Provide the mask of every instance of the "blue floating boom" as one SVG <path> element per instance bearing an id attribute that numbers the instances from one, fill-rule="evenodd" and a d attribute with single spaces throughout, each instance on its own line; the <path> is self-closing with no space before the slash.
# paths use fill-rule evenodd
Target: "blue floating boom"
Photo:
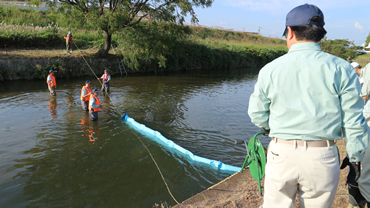
<path id="1" fill-rule="evenodd" d="M 234 166 L 225 164 L 219 161 L 212 160 L 202 157 L 195 155 L 191 152 L 176 144 L 173 141 L 169 140 L 162 135 L 157 131 L 155 131 L 149 128 L 144 125 L 137 122 L 126 114 L 125 114 L 120 118 L 128 123 L 129 125 L 133 127 L 142 133 L 143 133 L 151 137 L 155 141 L 171 149 L 175 150 L 180 154 L 184 155 L 188 157 L 193 161 L 210 165 L 220 170 L 234 172 L 240 171 L 241 168 L 239 167 Z"/>

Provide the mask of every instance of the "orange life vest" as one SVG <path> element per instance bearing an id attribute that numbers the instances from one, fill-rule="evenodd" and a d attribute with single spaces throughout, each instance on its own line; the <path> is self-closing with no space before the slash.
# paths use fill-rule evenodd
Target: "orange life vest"
<path id="1" fill-rule="evenodd" d="M 94 94 L 91 94 L 90 97 L 89 101 L 92 99 L 90 98 L 94 98 L 96 102 L 95 101 L 95 105 L 100 105 L 100 102 L 98 97 L 94 96 Z M 91 106 L 92 102 L 89 102 L 89 111 L 91 111 L 95 112 L 100 111 L 100 107 L 96 108 L 92 108 Z"/>
<path id="2" fill-rule="evenodd" d="M 81 91 L 81 95 L 80 99 L 86 102 L 87 101 L 89 101 L 90 96 L 83 97 L 83 90 L 86 90 L 87 94 L 86 92 L 86 95 L 90 93 L 91 93 L 92 89 L 90 88 L 85 87 L 87 86 L 83 86 Z"/>
<path id="3" fill-rule="evenodd" d="M 71 43 L 72 43 L 72 35 L 71 34 L 67 34 L 66 41 L 66 42 Z"/>
<path id="4" fill-rule="evenodd" d="M 51 80 L 52 83 L 48 83 L 48 81 L 46 81 L 49 86 L 53 86 L 56 87 L 57 86 L 55 78 L 56 77 L 52 75 L 48 75 L 47 80 L 48 80 L 50 76 L 52 78 L 52 82 Z"/>

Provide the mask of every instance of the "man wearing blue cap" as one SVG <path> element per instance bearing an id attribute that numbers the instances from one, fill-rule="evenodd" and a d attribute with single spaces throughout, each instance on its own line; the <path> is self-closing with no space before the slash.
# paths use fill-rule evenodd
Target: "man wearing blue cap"
<path id="1" fill-rule="evenodd" d="M 286 16 L 286 26 L 284 34 L 287 40 L 288 53 L 268 64 L 260 70 L 254 91 L 250 98 L 248 113 L 252 121 L 255 125 L 268 131 L 272 139 L 269 145 L 265 175 L 264 208 L 281 207 L 293 207 L 297 191 L 300 198 L 300 207 L 331 207 L 334 200 L 339 179 L 339 157 L 337 148 L 334 141 L 342 139 L 342 134 L 346 143 L 348 164 L 351 168 L 351 173 L 348 179 L 348 183 L 353 183 L 360 177 L 360 164 L 367 146 L 369 137 L 369 128 L 362 114 L 363 100 L 359 95 L 360 87 L 356 72 L 348 62 L 335 56 L 322 52 L 318 43 L 326 34 L 324 27 L 324 16 L 321 10 L 315 5 L 305 4 L 292 9 Z"/>
<path id="2" fill-rule="evenodd" d="M 91 120 L 94 121 L 98 119 L 98 112 L 99 112 L 101 107 L 99 97 L 98 98 L 99 90 L 97 89 L 93 89 L 92 92 L 91 96 L 90 94 L 89 105 L 89 115 Z"/>
<path id="3" fill-rule="evenodd" d="M 91 82 L 88 80 L 87 80 L 81 90 L 81 98 L 80 96 L 82 108 L 84 111 L 88 111 L 89 101 L 92 90 L 90 86 L 91 86 Z"/>

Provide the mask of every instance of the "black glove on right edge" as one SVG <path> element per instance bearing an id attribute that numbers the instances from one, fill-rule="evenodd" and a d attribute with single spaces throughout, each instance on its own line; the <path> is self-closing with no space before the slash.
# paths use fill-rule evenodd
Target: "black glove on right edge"
<path id="1" fill-rule="evenodd" d="M 347 156 L 343 161 L 341 167 L 340 165 L 340 169 L 344 169 L 347 166 L 349 166 L 350 170 L 348 175 L 347 178 L 347 183 L 353 185 L 357 186 L 358 185 L 357 181 L 359 178 L 361 174 L 361 162 L 357 162 L 359 164 L 355 164 L 357 163 L 355 162 L 349 162 L 349 160 Z"/>

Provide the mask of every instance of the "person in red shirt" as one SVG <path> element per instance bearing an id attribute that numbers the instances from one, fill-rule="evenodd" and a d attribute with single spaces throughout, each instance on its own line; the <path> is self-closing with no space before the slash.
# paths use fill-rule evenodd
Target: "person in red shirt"
<path id="1" fill-rule="evenodd" d="M 100 78 L 97 79 L 99 80 L 103 80 L 101 91 L 103 92 L 106 91 L 108 93 L 110 90 L 110 84 L 109 84 L 111 79 L 111 75 L 110 77 L 109 72 L 107 68 L 105 68 L 103 76 Z"/>

